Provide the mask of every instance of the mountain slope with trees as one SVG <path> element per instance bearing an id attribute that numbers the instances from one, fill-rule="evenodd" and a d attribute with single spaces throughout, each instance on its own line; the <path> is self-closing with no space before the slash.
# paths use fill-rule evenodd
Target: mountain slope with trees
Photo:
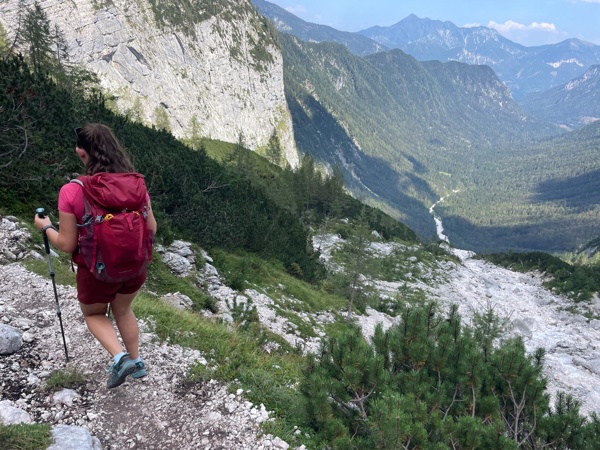
<path id="1" fill-rule="evenodd" d="M 600 65 L 596 65 L 589 68 L 582 76 L 543 92 L 528 95 L 519 102 L 520 106 L 532 116 L 569 129 L 578 128 L 600 119 Z"/>
<path id="2" fill-rule="evenodd" d="M 253 149 L 265 148 L 272 134 L 276 133 L 287 161 L 295 167 L 299 159 L 293 139 L 290 116 L 285 103 L 281 55 L 277 42 L 277 32 L 270 22 L 256 11 L 250 0 L 141 1 L 113 0 L 109 1 L 81 0 L 74 2 L 37 2 L 33 0 L 8 0 L 0 3 L 0 19 L 12 43 L 16 39 L 16 50 L 24 51 L 19 34 L 23 32 L 24 18 L 27 9 L 34 6 L 45 14 L 51 32 L 60 31 L 62 59 L 66 56 L 89 71 L 98 75 L 99 84 L 110 99 L 110 107 L 141 122 L 171 131 L 176 137 L 189 137 L 200 129 L 202 135 L 234 143 L 239 133 L 244 132 L 247 147 Z"/>
<path id="3" fill-rule="evenodd" d="M 444 218 L 444 228 L 454 245 L 478 251 L 498 251 L 514 249 L 558 252 L 573 251 L 581 245 L 598 236 L 598 218 L 600 214 L 600 162 L 597 157 L 600 144 L 600 122 L 596 122 L 573 132 L 550 139 L 524 145 L 518 145 L 481 160 L 481 169 L 473 173 L 474 181 L 473 185 L 447 197 L 437 210 Z"/>
<path id="4" fill-rule="evenodd" d="M 441 267 L 454 258 L 436 244 L 425 246 L 403 224 L 344 195 L 339 168 L 325 179 L 308 155 L 297 170 L 281 170 L 243 147 L 243 134 L 235 145 L 209 140 L 179 142 L 165 130 L 152 129 L 109 110 L 93 79 L 82 85 L 80 77 L 48 50 L 42 51 L 50 64 L 29 65 L 22 56 L 5 53 L 0 56 L 0 209 L 29 223 L 35 206 L 55 209 L 57 190 L 81 168 L 74 151 L 73 127 L 89 121 L 100 121 L 112 127 L 128 149 L 138 170 L 145 173 L 160 231 L 157 237 L 165 246 L 173 239 L 185 238 L 212 250 L 229 283 L 266 292 L 280 300 L 277 316 L 298 317 L 294 313 L 318 312 L 327 321 L 321 353 L 307 357 L 256 322 L 256 310 L 233 305 L 232 325 L 210 321 L 195 311 L 181 311 L 159 300 L 161 293 L 187 292 L 195 298 L 207 296 L 198 277 L 175 277 L 157 257 L 147 278 L 150 289 L 136 298 L 135 313 L 153 328 L 161 348 L 151 339 L 142 343 L 157 353 L 147 360 L 161 366 L 156 378 L 173 390 L 172 400 L 185 396 L 186 428 L 176 418 L 177 400 L 160 411 L 158 428 L 166 445 L 186 445 L 198 437 L 193 406 L 206 399 L 216 378 L 257 405 L 264 402 L 278 419 L 265 425 L 295 442 L 319 448 L 395 448 L 400 444 L 444 449 L 457 448 L 525 449 L 552 445 L 580 450 L 597 447 L 599 421 L 596 416 L 582 417 L 579 402 L 564 393 L 551 407 L 543 374 L 543 350 L 527 356 L 522 339 L 501 339 L 499 323 L 491 315 L 464 327 L 455 307 L 444 313 L 434 304 L 400 290 L 397 298 L 353 296 L 357 286 L 365 287 L 366 245 L 392 243 L 406 253 L 392 253 L 378 262 L 382 274 L 393 279 L 428 279 L 439 257 Z M 22 354 L 16 354 L 9 365 L 13 381 L 6 394 L 16 400 L 33 405 L 38 413 L 47 403 L 46 385 L 31 378 L 32 370 L 58 368 L 62 361 L 55 357 L 44 366 L 44 357 L 61 353 L 60 340 L 33 338 Z M 47 284 L 13 263 L 1 275 L 9 282 L 1 283 L 11 321 L 23 310 L 44 324 L 44 336 L 53 336 L 46 313 L 36 313 Z M 320 279 L 324 269 L 312 247 L 312 230 L 332 216 L 338 218 L 334 230 L 351 244 L 343 249 L 350 271 L 339 273 L 342 283 Z M 68 415 L 55 416 L 56 404 L 45 420 L 95 420 L 108 442 L 134 442 L 129 429 L 114 431 L 114 415 L 88 414 L 89 400 L 99 398 L 113 409 L 94 410 L 128 412 L 128 403 L 118 396 L 106 396 L 97 388 Z M 387 331 L 379 327 L 370 343 L 347 320 L 370 304 L 397 312 L 396 324 Z M 5 426 L 0 424 L 0 446 L 17 449 L 33 434 L 43 442 L 48 442 L 48 425 Z M 30 253 L 23 243 L 25 232 L 16 239 L 1 237 L 12 261 Z M 166 342 L 193 348 L 193 358 L 207 360 L 188 369 L 192 358 L 178 359 L 185 351 L 161 345 Z M 74 279 L 64 254 L 57 275 L 68 282 Z M 316 334 L 312 324 L 301 327 L 289 319 L 288 324 L 295 332 Z M 220 403 L 223 408 L 209 413 L 225 415 L 238 404 Z M 267 157 L 277 160 L 277 141 L 273 139 Z M 33 259 L 29 263 L 47 274 L 45 262 Z M 85 334 L 80 321 L 68 321 L 78 327 L 76 338 Z M 53 376 L 69 380 L 68 372 L 57 370 Z M 92 383 L 101 376 L 95 359 Z M 15 231 L 17 219 L 12 218 L 5 229 Z M 76 303 L 71 303 L 66 315 L 76 315 Z M 42 243 L 39 233 L 34 233 L 32 246 Z M 48 33 L 40 43 L 56 42 Z M 140 426 L 152 428 L 151 421 L 140 420 Z M 581 137 L 593 137 L 594 131 L 584 130 Z M 74 299 L 74 289 L 60 290 Z M 365 87 L 357 82 L 354 87 L 358 92 Z M 220 162 L 207 155 L 220 154 Z"/>
<path id="5" fill-rule="evenodd" d="M 495 151 L 496 146 L 557 133 L 556 129 L 528 120 L 512 100 L 506 88 L 487 66 L 476 67 L 458 63 L 422 63 L 398 50 L 372 55 L 366 58 L 356 57 L 339 44 L 327 43 L 317 44 L 307 43 L 288 35 L 281 35 L 280 40 L 284 57 L 286 93 L 293 118 L 296 141 L 300 150 L 309 153 L 331 165 L 339 164 L 351 189 L 358 195 L 393 212 L 422 236 L 430 237 L 435 231 L 428 209 L 439 197 L 466 182 L 481 156 Z"/>
<path id="6" fill-rule="evenodd" d="M 273 22 L 278 31 L 291 34 L 300 38 L 306 41 L 315 42 L 337 42 L 346 46 L 351 53 L 362 56 L 383 51 L 390 50 L 388 48 L 374 40 L 356 33 L 340 31 L 328 26 L 307 22 L 273 3 L 263 0 L 252 0 L 252 2 L 259 12 Z"/>

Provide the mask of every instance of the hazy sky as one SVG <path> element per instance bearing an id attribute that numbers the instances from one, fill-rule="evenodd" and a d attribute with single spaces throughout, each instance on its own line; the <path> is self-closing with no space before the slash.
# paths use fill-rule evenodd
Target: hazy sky
<path id="1" fill-rule="evenodd" d="M 600 0 L 368 0 L 267 0 L 286 9 L 306 21 L 327 25 L 343 31 L 358 31 L 375 25 L 386 26 L 393 25 L 412 13 L 419 17 L 452 22 L 458 26 L 482 25 L 495 28 L 507 38 L 527 46 L 554 43 L 574 37 L 600 45 Z"/>

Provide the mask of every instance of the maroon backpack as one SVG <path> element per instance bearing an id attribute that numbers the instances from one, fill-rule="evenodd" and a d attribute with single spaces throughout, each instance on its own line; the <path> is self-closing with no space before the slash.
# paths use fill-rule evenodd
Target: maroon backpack
<path id="1" fill-rule="evenodd" d="M 121 282 L 136 276 L 144 271 L 152 257 L 152 245 L 153 237 L 148 227 L 147 191 L 143 175 L 136 173 L 110 173 L 102 172 L 91 176 L 83 176 L 71 181 L 82 185 L 84 200 L 84 214 L 79 229 L 78 247 L 73 254 L 73 260 L 80 267 L 88 268 L 98 280 L 108 282 Z"/>

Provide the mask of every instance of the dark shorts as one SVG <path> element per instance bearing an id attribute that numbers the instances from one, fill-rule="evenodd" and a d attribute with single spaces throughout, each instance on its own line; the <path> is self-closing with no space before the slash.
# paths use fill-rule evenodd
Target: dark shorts
<path id="1" fill-rule="evenodd" d="M 78 298 L 79 302 L 84 304 L 109 303 L 113 301 L 117 294 L 130 294 L 139 290 L 145 282 L 147 274 L 145 270 L 139 275 L 123 282 L 115 283 L 108 283 L 97 280 L 91 272 L 86 268 L 82 266 L 78 268 L 76 276 Z"/>

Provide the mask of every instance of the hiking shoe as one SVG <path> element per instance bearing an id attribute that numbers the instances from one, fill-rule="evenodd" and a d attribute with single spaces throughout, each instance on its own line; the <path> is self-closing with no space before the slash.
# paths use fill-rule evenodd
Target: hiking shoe
<path id="1" fill-rule="evenodd" d="M 136 371 L 136 367 L 135 363 L 131 360 L 128 354 L 126 354 L 121 357 L 117 363 L 111 365 L 108 370 L 110 374 L 107 383 L 107 388 L 110 389 L 114 388 L 120 385 L 125 381 L 126 377 Z"/>
<path id="2" fill-rule="evenodd" d="M 144 363 L 141 361 L 135 363 L 136 371 L 135 371 L 131 374 L 132 378 L 136 379 L 144 377 L 148 375 L 147 371 L 146 371 Z"/>

